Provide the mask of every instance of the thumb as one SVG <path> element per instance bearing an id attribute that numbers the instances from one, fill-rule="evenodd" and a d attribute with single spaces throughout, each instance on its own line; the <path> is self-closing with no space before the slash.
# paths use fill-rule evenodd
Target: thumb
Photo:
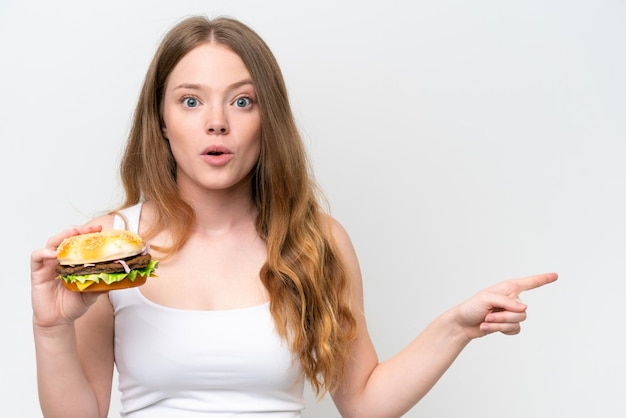
<path id="1" fill-rule="evenodd" d="M 491 301 L 492 311 L 502 311 L 519 312 L 519 313 L 523 312 L 527 309 L 527 305 L 522 302 L 518 297 L 514 298 L 504 295 L 496 294 Z"/>

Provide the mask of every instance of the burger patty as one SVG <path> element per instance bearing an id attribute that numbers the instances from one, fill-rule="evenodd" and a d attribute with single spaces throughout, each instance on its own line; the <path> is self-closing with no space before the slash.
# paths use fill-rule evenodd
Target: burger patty
<path id="1" fill-rule="evenodd" d="M 120 273 L 125 271 L 123 264 L 114 260 L 110 261 L 84 265 L 57 265 L 56 269 L 56 273 L 62 276 L 71 275 L 83 275 L 103 273 Z M 151 254 L 140 254 L 138 255 L 122 259 L 128 266 L 131 269 L 140 269 L 148 266 L 151 259 Z"/>

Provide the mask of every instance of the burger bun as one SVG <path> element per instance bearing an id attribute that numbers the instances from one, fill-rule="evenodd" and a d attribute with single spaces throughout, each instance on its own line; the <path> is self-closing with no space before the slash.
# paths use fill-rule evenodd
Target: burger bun
<path id="1" fill-rule="evenodd" d="M 57 259 L 61 265 L 77 265 L 102 262 L 126 258 L 139 254 L 145 249 L 145 245 L 140 236 L 130 231 L 124 230 L 111 230 L 100 232 L 83 234 L 74 236 L 67 238 L 61 243 L 57 249 Z"/>

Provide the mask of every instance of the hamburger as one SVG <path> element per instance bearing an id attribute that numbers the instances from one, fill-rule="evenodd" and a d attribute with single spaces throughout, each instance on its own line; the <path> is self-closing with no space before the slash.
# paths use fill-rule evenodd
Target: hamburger
<path id="1" fill-rule="evenodd" d="M 145 283 L 147 278 L 154 275 L 158 262 L 151 257 L 148 246 L 139 235 L 127 230 L 112 230 L 83 234 L 69 237 L 62 241 L 57 250 L 57 259 L 59 263 L 56 268 L 56 272 L 66 288 L 73 291 L 85 292 L 90 291 L 106 291 L 139 286 Z"/>

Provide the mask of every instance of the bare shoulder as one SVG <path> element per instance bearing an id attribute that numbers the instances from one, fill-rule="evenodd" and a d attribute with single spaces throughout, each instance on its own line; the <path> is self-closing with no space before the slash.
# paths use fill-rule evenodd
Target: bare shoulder
<path id="1" fill-rule="evenodd" d="M 328 229 L 338 248 L 341 252 L 345 252 L 346 250 L 353 251 L 353 246 L 349 235 L 347 231 L 341 223 L 335 218 L 327 214 L 323 214 L 321 220 L 324 227 Z"/>
<path id="2" fill-rule="evenodd" d="M 103 230 L 108 230 L 112 229 L 115 215 L 111 214 L 105 214 L 93 218 L 86 223 L 87 226 L 101 226 Z"/>
<path id="3" fill-rule="evenodd" d="M 347 234 L 342 224 L 335 218 L 331 215 L 327 213 L 320 213 L 319 216 L 320 224 L 323 229 L 329 230 L 332 235 L 335 236 L 335 234 Z"/>
<path id="4" fill-rule="evenodd" d="M 93 218 L 86 223 L 87 226 L 101 226 L 103 230 L 108 230 L 113 229 L 114 223 L 116 217 L 120 217 L 124 220 L 123 208 L 118 210 L 111 210 L 110 212 L 102 214 Z M 141 222 L 150 222 L 154 217 L 155 210 L 154 205 L 149 202 L 144 202 L 141 209 Z"/>
<path id="5" fill-rule="evenodd" d="M 336 219 L 330 215 L 324 213 L 322 220 L 324 227 L 327 227 L 333 240 L 337 250 L 340 254 L 348 269 L 353 280 L 360 282 L 361 278 L 361 274 L 357 255 L 353 244 L 349 234 L 345 227 Z"/>

